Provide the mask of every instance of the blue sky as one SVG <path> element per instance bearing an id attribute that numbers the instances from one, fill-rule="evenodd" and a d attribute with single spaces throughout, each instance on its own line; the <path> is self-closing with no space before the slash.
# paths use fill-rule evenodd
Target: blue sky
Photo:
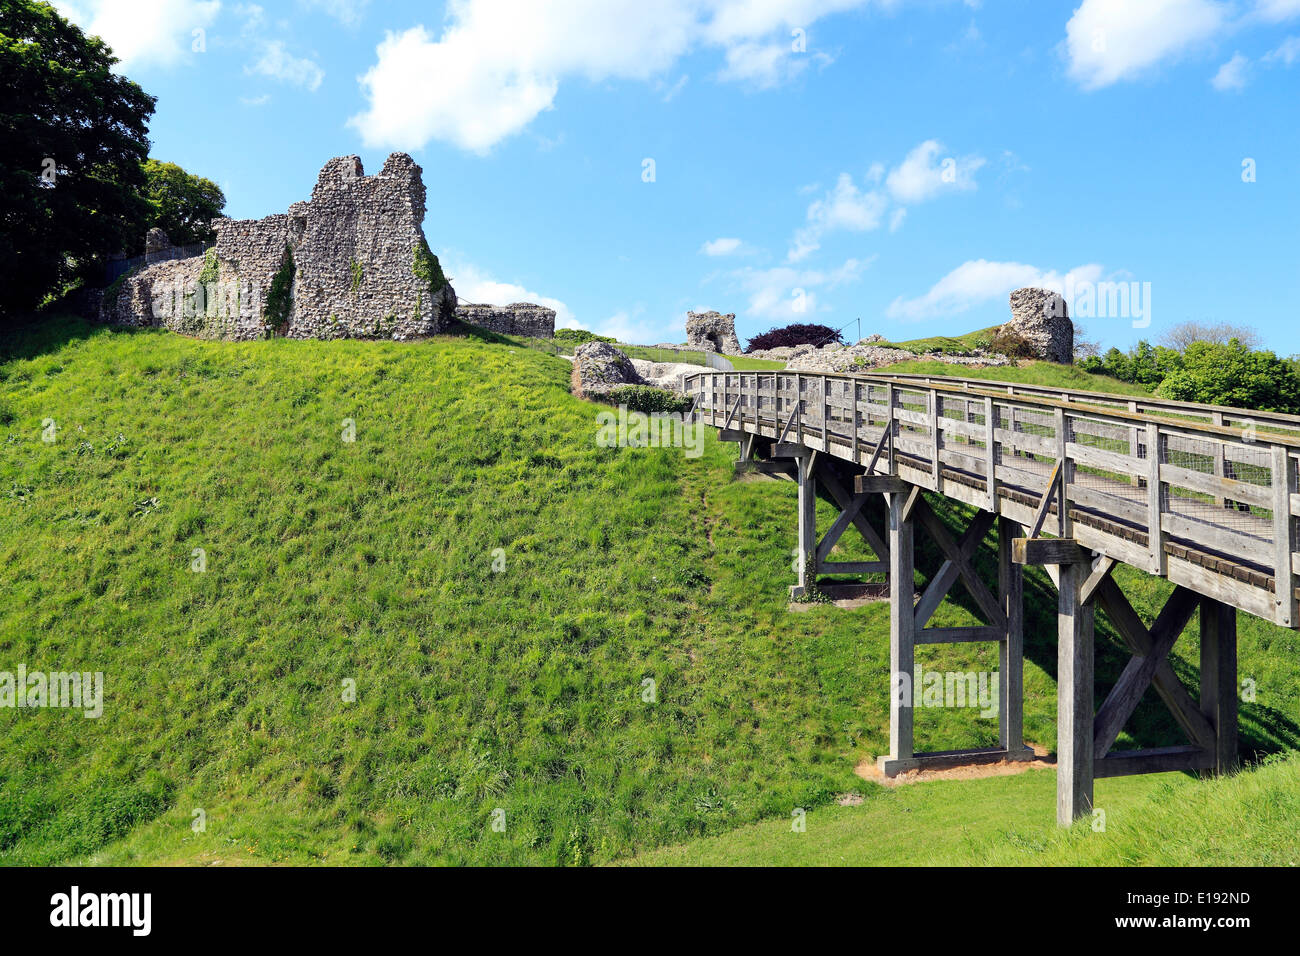
<path id="1" fill-rule="evenodd" d="M 1300 0 L 557 0 L 456 0 L 447 4 L 350 0 L 60 0 L 60 11 L 113 44 L 126 73 L 159 98 L 151 130 L 154 155 L 219 182 L 235 218 L 261 217 L 306 197 L 327 158 L 356 152 L 374 173 L 390 151 L 406 150 L 422 165 L 429 198 L 424 230 L 463 300 L 542 301 L 557 309 L 561 321 L 645 343 L 682 340 L 687 309 L 735 311 L 741 339 L 787 321 L 811 321 L 896 339 L 962 332 L 1006 321 L 1008 291 L 1023 284 L 1048 284 L 1066 292 L 1090 338 L 1122 348 L 1185 320 L 1248 323 L 1280 354 L 1300 353 Z"/>

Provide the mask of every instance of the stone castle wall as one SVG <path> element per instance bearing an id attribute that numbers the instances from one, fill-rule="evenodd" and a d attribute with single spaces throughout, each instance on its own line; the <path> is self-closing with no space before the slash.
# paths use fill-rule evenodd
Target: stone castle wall
<path id="1" fill-rule="evenodd" d="M 153 263 L 101 293 L 94 308 L 102 321 L 131 326 L 158 326 L 192 335 L 224 339 L 261 338 L 272 332 L 294 338 L 411 338 L 440 332 L 454 316 L 456 299 L 422 233 L 426 196 L 419 166 L 406 154 L 392 153 L 377 176 L 365 176 L 358 156 L 333 158 L 322 169 L 310 200 L 293 204 L 287 212 L 255 220 L 216 219 L 217 245 L 204 256 Z M 273 312 L 271 292 L 278 276 L 288 295 L 283 313 Z"/>
<path id="2" fill-rule="evenodd" d="M 455 316 L 464 322 L 499 334 L 538 338 L 553 338 L 555 330 L 556 311 L 531 303 L 514 303 L 504 306 L 498 306 L 468 303 L 459 303 L 456 307 Z"/>

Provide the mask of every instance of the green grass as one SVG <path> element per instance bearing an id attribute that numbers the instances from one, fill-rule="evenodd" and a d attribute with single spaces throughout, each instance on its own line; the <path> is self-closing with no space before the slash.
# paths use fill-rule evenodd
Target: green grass
<path id="1" fill-rule="evenodd" d="M 1035 769 L 1016 776 L 926 782 L 873 793 L 861 806 L 830 806 L 806 814 L 804 831 L 796 833 L 792 820 L 763 822 L 722 835 L 644 854 L 630 861 L 637 865 L 757 865 L 1028 866 L 1096 865 L 1105 866 L 1300 866 L 1300 757 L 1292 756 L 1228 778 L 1201 781 L 1187 775 L 1153 775 L 1097 781 L 1095 805 L 1105 817 L 1086 818 L 1067 830 L 1054 825 L 1055 772 Z"/>
<path id="2" fill-rule="evenodd" d="M 883 341 L 872 344 L 882 347 L 889 347 L 909 350 L 919 355 L 929 352 L 948 353 L 967 352 L 980 347 L 986 347 L 990 338 L 1001 327 L 995 326 L 953 337 L 943 336 L 936 336 L 896 342 Z"/>
<path id="3" fill-rule="evenodd" d="M 862 791 L 865 813 L 896 798 L 854 775 L 855 764 L 887 748 L 888 605 L 790 612 L 786 599 L 795 534 L 795 486 L 733 477 L 734 447 L 708 439 L 698 460 L 675 449 L 597 447 L 597 407 L 570 396 L 568 362 L 483 334 L 410 343 L 339 341 L 202 342 L 159 331 L 111 332 L 67 320 L 0 343 L 0 669 L 104 671 L 104 715 L 0 708 L 0 863 L 606 863 L 788 817 L 795 806 L 834 818 L 839 794 Z M 1300 746 L 1300 644 L 1295 633 L 1241 617 L 1241 670 L 1259 689 L 1241 715 L 1246 752 Z M 1026 735 L 1055 746 L 1054 605 L 1046 579 L 1032 571 L 1027 586 Z M 917 712 L 919 749 L 978 746 L 996 739 L 994 721 L 942 707 Z M 917 652 L 927 669 L 996 670 L 993 647 L 948 645 Z M 1144 701 L 1120 744 L 1154 746 L 1178 739 L 1158 702 Z M 1148 616 L 1169 591 L 1164 582 L 1124 568 L 1119 580 Z M 1103 619 L 1098 654 L 1099 687 L 1113 682 L 1126 658 Z M 1173 652 L 1175 669 L 1194 687 L 1197 640 L 1194 626 Z M 975 621 L 960 592 L 936 613 L 936 626 Z M 849 532 L 835 557 L 866 557 L 865 545 Z M 932 574 L 940 555 L 920 542 L 917 565 Z M 1008 822 L 971 824 L 994 843 Z M 191 572 L 194 548 L 206 551 L 207 571 Z M 207 832 L 190 830 L 194 809 L 206 812 Z M 55 420 L 57 441 L 41 441 L 44 419 Z M 1004 799 L 1006 822 L 1030 812 Z M 967 516 L 940 504 L 944 519 L 958 526 Z M 505 832 L 491 829 L 495 809 L 505 810 Z"/>
<path id="4" fill-rule="evenodd" d="M 876 370 L 882 373 L 936 375 L 1019 383 L 1031 385 L 1103 392 L 1121 395 L 1151 396 L 1151 392 L 1140 385 L 1123 381 L 1112 377 L 1088 373 L 1076 366 L 1037 361 L 1020 361 L 1016 365 L 981 367 L 948 364 L 937 360 L 907 360 Z"/>

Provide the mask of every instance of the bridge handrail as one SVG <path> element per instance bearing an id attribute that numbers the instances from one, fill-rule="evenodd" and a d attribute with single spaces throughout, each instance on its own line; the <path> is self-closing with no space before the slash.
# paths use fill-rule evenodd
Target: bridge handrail
<path id="1" fill-rule="evenodd" d="M 820 451 L 877 469 L 1031 526 L 1044 527 L 1053 534 L 1074 536 L 1087 548 L 1176 581 L 1278 623 L 1297 627 L 1296 586 L 1300 573 L 1295 516 L 1300 514 L 1296 475 L 1300 465 L 1300 435 L 1231 427 L 1177 415 L 1183 404 L 1160 402 L 1162 415 L 1133 409 L 1125 395 L 1123 408 L 1084 399 L 1085 393 L 1046 389 L 1047 394 L 1014 394 L 978 380 L 843 373 L 702 370 L 686 376 L 683 386 L 709 423 Z"/>
<path id="2" fill-rule="evenodd" d="M 1146 409 L 1173 410 L 1185 414 L 1204 415 L 1214 424 L 1223 424 L 1231 420 L 1265 423 L 1300 432 L 1300 415 L 1267 411 L 1249 410 L 1228 406 L 1164 399 L 1157 396 L 1138 396 L 1079 389 L 1066 389 L 989 379 L 975 379 L 958 376 L 936 376 L 913 373 L 892 373 L 884 371 L 873 374 L 873 378 L 889 378 L 902 381 L 950 381 L 995 388 L 1014 395 L 1070 396 L 1069 400 L 1086 400 L 1092 403 L 1121 405 L 1139 411 Z"/>

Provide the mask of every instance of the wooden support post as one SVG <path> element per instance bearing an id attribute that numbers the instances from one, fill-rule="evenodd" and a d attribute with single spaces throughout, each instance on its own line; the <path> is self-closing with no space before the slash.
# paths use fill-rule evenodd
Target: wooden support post
<path id="1" fill-rule="evenodd" d="M 1058 634 L 1058 671 L 1057 820 L 1059 825 L 1068 826 L 1076 819 L 1091 813 L 1093 804 L 1094 760 L 1093 750 L 1094 628 L 1094 610 L 1092 602 L 1079 602 L 1080 590 L 1090 570 L 1085 561 L 1059 565 Z"/>
<path id="2" fill-rule="evenodd" d="M 889 495 L 888 528 L 890 617 L 890 755 L 877 760 L 882 772 L 889 776 L 909 767 L 914 754 L 913 733 L 913 708 L 914 644 L 915 640 L 913 522 L 903 512 L 908 495 L 899 492 Z"/>
<path id="3" fill-rule="evenodd" d="M 984 399 L 986 456 L 986 472 L 985 477 L 988 500 L 988 510 L 996 513 L 998 509 L 998 503 L 996 481 L 997 450 L 996 431 L 996 410 L 994 402 L 990 396 Z"/>
<path id="4" fill-rule="evenodd" d="M 816 489 L 815 464 L 811 455 L 805 455 L 798 458 L 798 499 L 797 584 L 791 588 L 791 599 L 801 598 L 815 582 L 816 539 Z"/>
<path id="5" fill-rule="evenodd" d="M 1214 771 L 1218 774 L 1232 773 L 1236 768 L 1238 760 L 1237 653 L 1236 609 L 1209 597 L 1202 597 L 1200 605 L 1201 658 L 1200 710 L 1214 730 L 1215 750 Z"/>
<path id="6" fill-rule="evenodd" d="M 1001 747 L 1009 752 L 1024 750 L 1023 733 L 1023 566 L 1012 561 L 1012 541 L 1022 533 L 1019 524 L 1001 516 L 998 520 L 999 572 L 999 598 L 1006 620 L 1005 632 L 1000 642 L 999 665 L 999 740 Z"/>

